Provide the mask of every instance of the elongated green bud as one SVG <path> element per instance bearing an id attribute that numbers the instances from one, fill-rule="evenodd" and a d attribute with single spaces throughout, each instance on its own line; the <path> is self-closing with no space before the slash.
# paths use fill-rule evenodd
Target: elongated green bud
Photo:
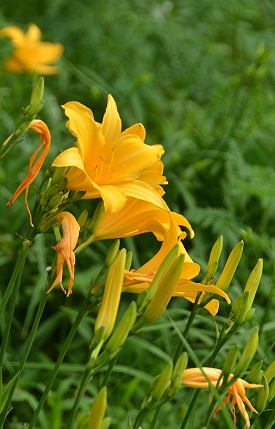
<path id="1" fill-rule="evenodd" d="M 228 287 L 230 284 L 240 260 L 242 254 L 244 243 L 243 241 L 240 241 L 234 248 L 231 252 L 228 258 L 224 268 L 216 284 L 216 286 L 225 291 Z"/>
<path id="2" fill-rule="evenodd" d="M 161 279 L 165 274 L 167 270 L 176 259 L 177 258 L 179 246 L 175 245 L 173 249 L 169 252 L 162 262 L 154 277 L 154 278 L 148 289 L 148 293 L 146 299 L 146 303 L 151 301 L 159 285 Z"/>
<path id="3" fill-rule="evenodd" d="M 245 292 L 249 291 L 248 306 L 248 310 L 250 309 L 252 305 L 261 279 L 263 267 L 263 260 L 259 259 L 255 267 L 251 273 L 246 284 L 246 286 L 244 292 Z"/>
<path id="4" fill-rule="evenodd" d="M 100 309 L 96 320 L 94 329 L 96 333 L 100 328 L 104 328 L 103 340 L 106 340 L 110 335 L 113 329 L 117 314 L 122 288 L 124 277 L 124 272 L 126 256 L 126 250 L 122 249 L 118 254 L 113 262 L 110 266 L 108 272 L 104 290 L 103 297 Z"/>
<path id="5" fill-rule="evenodd" d="M 89 210 L 85 209 L 84 210 L 80 215 L 77 220 L 79 225 L 80 225 L 80 228 L 83 228 L 84 225 L 87 220 L 88 216 L 88 211 Z"/>
<path id="6" fill-rule="evenodd" d="M 203 282 L 208 283 L 211 279 L 215 273 L 218 267 L 219 263 L 219 261 L 223 245 L 223 238 L 224 237 L 220 236 L 213 246 L 211 251 L 210 254 L 205 276 Z"/>
<path id="7" fill-rule="evenodd" d="M 275 380 L 274 380 L 270 383 L 269 388 L 269 394 L 268 396 L 267 403 L 271 402 L 275 396 Z"/>
<path id="8" fill-rule="evenodd" d="M 173 363 L 169 362 L 164 368 L 159 376 L 159 377 L 155 386 L 151 394 L 152 398 L 156 401 L 159 401 L 162 397 L 164 393 L 167 389 L 169 387 L 170 381 L 172 375 L 173 367 Z"/>
<path id="9" fill-rule="evenodd" d="M 265 376 L 267 380 L 268 383 L 270 383 L 270 382 L 275 376 L 275 361 L 273 361 L 269 366 L 265 372 Z"/>
<path id="10" fill-rule="evenodd" d="M 102 200 L 101 202 L 99 202 L 95 210 L 93 217 L 93 221 L 92 225 L 88 231 L 92 233 L 90 234 L 94 234 L 96 231 L 99 225 L 101 220 L 104 213 L 104 204 Z"/>
<path id="11" fill-rule="evenodd" d="M 240 378 L 245 372 L 256 352 L 258 347 L 259 337 L 257 328 L 254 328 L 251 334 L 245 347 L 239 362 L 234 372 L 234 374 Z"/>
<path id="12" fill-rule="evenodd" d="M 263 372 L 261 368 L 262 366 L 263 361 L 262 360 L 253 365 L 247 377 L 246 378 L 247 382 L 255 384 L 260 384 L 261 380 L 262 380 Z"/>
<path id="13" fill-rule="evenodd" d="M 105 385 L 104 387 L 102 387 L 97 395 L 91 408 L 88 429 L 101 429 L 101 427 L 104 415 L 106 410 L 107 400 L 107 389 Z"/>
<path id="14" fill-rule="evenodd" d="M 46 190 L 46 196 L 48 200 L 54 195 L 58 193 L 59 192 L 58 187 L 58 185 L 56 184 L 51 186 Z"/>
<path id="15" fill-rule="evenodd" d="M 60 204 L 63 198 L 63 195 L 60 193 L 53 195 L 50 199 L 48 203 L 47 203 L 45 207 L 49 210 L 51 210 L 58 207 Z"/>
<path id="16" fill-rule="evenodd" d="M 69 191 L 69 196 L 68 198 L 71 203 L 74 202 L 75 202 L 81 199 L 86 193 L 86 191 Z"/>
<path id="17" fill-rule="evenodd" d="M 131 267 L 132 263 L 133 253 L 132 251 L 128 251 L 126 257 L 125 270 L 129 271 Z"/>
<path id="18" fill-rule="evenodd" d="M 44 105 L 44 100 L 40 100 L 39 102 L 33 104 L 29 104 L 23 111 L 22 116 L 24 119 L 25 120 L 30 120 L 34 119 L 37 114 L 43 109 Z"/>
<path id="19" fill-rule="evenodd" d="M 142 317 L 141 324 L 147 323 L 151 323 L 157 320 L 162 314 L 166 308 L 179 281 L 182 272 L 184 261 L 184 255 L 182 254 L 174 261 L 170 267 L 162 277 L 159 281 L 157 289 L 154 295 L 152 300 L 147 307 Z"/>
<path id="20" fill-rule="evenodd" d="M 105 349 L 107 353 L 112 354 L 118 350 L 122 346 L 126 340 L 131 329 L 136 319 L 137 313 L 137 309 L 136 302 L 132 301 L 125 312 L 120 321 L 117 327 L 109 340 L 106 345 Z"/>
<path id="21" fill-rule="evenodd" d="M 244 292 L 240 299 L 238 307 L 237 307 L 235 316 L 234 321 L 235 324 L 240 326 L 244 324 L 245 318 L 248 311 L 248 307 L 249 291 L 245 292 Z"/>
<path id="22" fill-rule="evenodd" d="M 44 92 L 44 79 L 41 75 L 41 77 L 39 77 L 34 87 L 33 88 L 30 99 L 30 104 L 33 105 L 37 103 L 42 100 Z"/>
<path id="23" fill-rule="evenodd" d="M 87 219 L 85 223 L 83 228 L 89 232 L 91 232 L 91 230 L 93 222 L 93 217 L 92 217 L 88 219 Z"/>
<path id="24" fill-rule="evenodd" d="M 225 380 L 227 380 L 229 375 L 234 372 L 233 369 L 237 359 L 239 351 L 239 349 L 238 345 L 234 345 L 227 353 L 224 364 L 223 369 L 223 373 Z"/>
<path id="25" fill-rule="evenodd" d="M 111 419 L 112 418 L 109 417 L 105 418 L 102 422 L 102 423 L 100 427 L 100 429 L 108 429 L 111 423 Z"/>
<path id="26" fill-rule="evenodd" d="M 269 394 L 269 386 L 265 376 L 263 376 L 262 378 L 261 385 L 262 383 L 263 387 L 259 388 L 257 401 L 256 404 L 256 408 L 259 413 L 260 413 L 265 409 L 267 402 Z"/>
<path id="27" fill-rule="evenodd" d="M 55 184 L 59 185 L 60 181 L 64 178 L 64 176 L 66 173 L 68 169 L 68 167 L 57 167 L 55 170 L 51 181 L 51 185 L 55 185 Z"/>
<path id="28" fill-rule="evenodd" d="M 169 391 L 169 395 L 171 396 L 175 394 L 179 389 L 182 383 L 182 374 L 185 369 L 186 369 L 188 362 L 188 356 L 186 352 L 183 352 L 178 359 L 174 368 L 171 379 L 171 385 Z"/>
<path id="29" fill-rule="evenodd" d="M 67 187 L 68 179 L 65 177 L 63 177 L 60 181 L 58 185 L 58 189 L 59 193 L 61 191 L 65 191 L 66 187 Z"/>
<path id="30" fill-rule="evenodd" d="M 121 240 L 117 239 L 112 244 L 109 250 L 105 260 L 105 264 L 106 266 L 110 266 L 116 257 L 118 253 L 120 245 L 120 241 Z"/>

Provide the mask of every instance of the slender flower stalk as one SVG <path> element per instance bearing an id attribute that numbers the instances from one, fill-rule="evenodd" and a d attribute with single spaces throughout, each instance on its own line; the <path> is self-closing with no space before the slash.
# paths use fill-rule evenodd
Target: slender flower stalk
<path id="1" fill-rule="evenodd" d="M 32 216 L 28 205 L 27 200 L 29 188 L 31 184 L 36 178 L 40 170 L 49 151 L 51 142 L 51 138 L 49 130 L 47 126 L 43 121 L 39 120 L 34 120 L 29 124 L 28 129 L 32 130 L 36 132 L 40 135 L 40 143 L 39 147 L 35 150 L 30 159 L 28 173 L 15 192 L 10 200 L 6 205 L 9 206 L 14 203 L 18 196 L 25 190 L 25 205 L 30 217 L 30 223 L 33 227 Z M 42 149 L 42 153 L 40 155 L 36 161 L 36 159 L 41 149 Z"/>
<path id="2" fill-rule="evenodd" d="M 7 26 L 0 30 L 0 36 L 10 38 L 14 49 L 10 58 L 5 63 L 5 69 L 10 72 L 19 73 L 38 73 L 44 75 L 51 75 L 59 72 L 59 68 L 50 65 L 59 59 L 64 50 L 63 45 L 59 43 L 41 42 L 41 30 L 34 24 L 30 24 L 26 34 L 19 28 L 15 26 Z"/>

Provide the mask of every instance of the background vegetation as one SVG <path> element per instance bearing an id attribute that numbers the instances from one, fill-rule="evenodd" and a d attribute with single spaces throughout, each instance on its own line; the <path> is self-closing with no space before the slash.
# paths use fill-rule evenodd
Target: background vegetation
<path id="1" fill-rule="evenodd" d="M 60 148 L 65 149 L 73 140 L 65 128 L 66 120 L 61 105 L 68 101 L 80 101 L 92 109 L 97 120 L 101 122 L 109 92 L 115 97 L 125 127 L 141 121 L 147 130 L 146 143 L 162 143 L 166 152 L 164 157 L 165 171 L 169 184 L 166 189 L 166 200 L 171 208 L 187 216 L 196 233 L 195 238 L 186 242 L 189 253 L 204 269 L 212 244 L 222 234 L 224 238 L 223 262 L 236 243 L 244 238 L 246 249 L 229 293 L 232 301 L 242 292 L 249 273 L 260 257 L 264 258 L 264 275 L 257 295 L 256 314 L 250 326 L 259 325 L 262 332 L 261 343 L 255 361 L 265 358 L 265 367 L 275 359 L 274 344 L 275 312 L 274 279 L 275 239 L 275 140 L 275 57 L 274 52 L 275 30 L 275 3 L 271 0 L 194 1 L 96 0 L 34 0 L 27 2 L 11 0 L 0 7 L 0 26 L 17 25 L 26 31 L 28 23 L 34 22 L 41 28 L 44 41 L 61 42 L 65 47 L 65 53 L 60 63 L 61 72 L 58 76 L 46 77 L 45 107 L 39 116 L 50 128 L 53 141 L 48 166 Z M 16 397 L 17 403 L 10 415 L 8 428 L 19 428 L 29 418 L 78 308 L 92 277 L 104 259 L 108 245 L 98 244 L 87 250 L 78 259 L 76 268 L 77 274 L 73 295 L 68 299 L 57 289 L 50 295 L 41 325 Z M 110 383 L 107 414 L 113 417 L 113 427 L 127 428 L 125 409 L 134 415 L 147 390 L 149 378 L 158 373 L 175 350 L 177 336 L 171 329 L 168 319 L 164 318 L 137 339 L 130 340 L 118 363 L 118 372 L 112 376 L 121 380 L 121 385 L 113 391 Z M 22 143 L 1 162 L 0 169 L 0 264 L 1 288 L 5 288 L 21 242 L 16 233 L 23 235 L 29 219 L 24 210 L 23 197 L 8 209 L 4 206 L 25 174 L 32 146 Z M 12 374 L 32 320 L 46 276 L 45 268 L 53 258 L 53 236 L 38 237 L 30 255 L 20 292 L 13 331 L 15 341 L 10 343 L 6 363 L 7 374 Z M 88 348 L 92 335 L 92 316 L 83 321 L 64 364 L 63 371 L 56 383 L 37 427 L 56 429 L 66 427 L 66 410 L 70 407 L 79 375 L 86 361 Z M 0 142 L 4 141 L 14 129 L 22 107 L 28 104 L 32 84 L 30 76 L 6 74 L 2 69 L 0 95 Z M 200 359 L 208 354 L 215 340 L 214 321 L 210 322 L 203 311 L 191 331 L 190 344 Z M 189 400 L 185 389 L 181 389 L 174 402 L 163 407 L 160 428 L 178 428 Z M 122 243 L 135 251 L 134 264 L 147 260 L 156 249 L 148 236 Z M 181 300 L 171 302 L 171 314 L 180 328 L 184 327 L 190 304 Z M 96 379 L 89 387 L 81 405 L 81 413 L 88 411 L 99 383 Z M 0 59 L 2 64 L 11 51 L 9 40 L 1 40 Z M 229 311 L 223 303 L 216 323 L 221 323 Z M 194 421 L 199 423 L 206 395 L 202 401 Z M 254 426 L 261 428 L 268 417 L 267 411 Z M 239 342 L 245 344 L 247 332 L 239 332 Z M 225 350 L 218 357 L 217 366 L 222 365 Z M 219 414 L 212 427 L 221 427 Z M 37 137 L 30 135 L 27 142 L 36 141 Z M 132 298 L 125 295 L 122 306 Z M 4 331 L 4 321 L 0 326 L 0 331 Z M 238 424 L 243 427 L 241 417 Z"/>

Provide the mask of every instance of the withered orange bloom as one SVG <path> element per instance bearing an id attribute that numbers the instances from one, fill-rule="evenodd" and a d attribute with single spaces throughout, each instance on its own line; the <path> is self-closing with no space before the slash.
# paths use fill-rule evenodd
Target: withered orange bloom
<path id="1" fill-rule="evenodd" d="M 222 402 L 226 405 L 229 401 L 231 397 L 232 399 L 231 413 L 233 414 L 234 421 L 235 426 L 236 424 L 235 404 L 236 406 L 236 403 L 246 423 L 246 429 L 250 429 L 250 424 L 249 417 L 245 408 L 245 403 L 251 411 L 257 413 L 256 409 L 252 405 L 246 395 L 245 388 L 259 388 L 263 385 L 255 384 L 251 384 L 240 378 L 238 378 L 228 389 L 228 393 Z M 218 381 L 220 378 L 222 370 L 214 368 L 202 367 L 203 373 L 200 368 L 190 368 L 185 370 L 182 375 L 182 384 L 187 387 L 200 388 L 208 388 L 209 384 L 203 372 L 205 373 L 213 386 L 216 386 Z M 214 414 L 214 417 L 218 411 L 222 409 L 219 405 Z M 229 374 L 228 380 L 231 380 L 233 378 L 233 374 Z"/>
<path id="2" fill-rule="evenodd" d="M 57 253 L 56 274 L 56 278 L 54 282 L 47 292 L 48 293 L 57 285 L 59 284 L 64 292 L 68 296 L 72 293 L 72 289 L 74 282 L 74 273 L 75 259 L 74 250 L 76 246 L 79 235 L 80 227 L 77 221 L 74 216 L 70 213 L 65 211 L 60 213 L 56 216 L 56 220 L 61 223 L 63 232 L 63 237 L 59 243 L 55 246 L 53 248 Z M 68 291 L 65 290 L 62 283 L 63 275 L 63 268 L 65 262 L 70 275 L 68 287 Z"/>
<path id="3" fill-rule="evenodd" d="M 54 66 L 50 65 L 59 59 L 65 49 L 62 44 L 58 43 L 42 42 L 41 39 L 41 30 L 34 24 L 30 24 L 27 32 L 25 33 L 19 28 L 15 26 L 8 26 L 0 30 L 0 36 L 6 37 L 10 38 L 14 49 L 10 58 L 5 62 L 5 69 L 10 72 L 20 73 L 24 72 L 31 73 L 36 73 L 44 75 L 51 75 L 59 72 L 59 68 Z"/>
<path id="4" fill-rule="evenodd" d="M 30 184 L 34 181 L 38 174 L 49 151 L 51 142 L 51 136 L 49 130 L 47 126 L 43 121 L 39 120 L 34 120 L 29 124 L 28 129 L 32 130 L 36 132 L 40 135 L 40 143 L 39 147 L 35 150 L 30 159 L 28 173 L 15 192 L 10 200 L 6 205 L 9 206 L 14 202 L 21 193 L 25 190 L 25 205 L 30 217 L 30 222 L 33 227 L 32 217 L 27 201 L 28 192 Z M 42 148 L 42 152 L 36 161 L 36 158 Z"/>

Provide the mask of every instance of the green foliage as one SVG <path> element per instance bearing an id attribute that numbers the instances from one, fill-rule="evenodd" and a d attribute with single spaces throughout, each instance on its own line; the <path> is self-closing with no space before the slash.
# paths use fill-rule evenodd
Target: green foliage
<path id="1" fill-rule="evenodd" d="M 52 133 L 52 148 L 44 168 L 44 172 L 60 148 L 64 151 L 72 142 L 72 137 L 65 129 L 66 120 L 61 104 L 74 99 L 92 108 L 97 120 L 101 121 L 108 92 L 116 99 L 125 128 L 133 123 L 142 122 L 147 130 L 146 143 L 161 143 L 165 147 L 164 164 L 169 185 L 165 198 L 170 208 L 185 215 L 192 225 L 196 235 L 186 246 L 192 258 L 204 268 L 212 245 L 221 234 L 224 238 L 224 246 L 217 278 L 230 251 L 242 238 L 245 242 L 244 255 L 228 292 L 232 301 L 243 292 L 247 278 L 258 258 L 264 258 L 264 273 L 255 304 L 257 314 L 247 327 L 260 326 L 261 339 L 255 361 L 265 358 L 266 367 L 274 360 L 274 333 L 275 183 L 275 155 L 274 28 L 275 6 L 272 1 L 187 1 L 89 0 L 34 0 L 27 2 L 11 0 L 0 7 L 0 26 L 16 25 L 26 29 L 29 22 L 34 22 L 42 29 L 43 39 L 62 43 L 65 47 L 64 58 L 60 59 L 61 74 L 45 78 L 45 106 L 39 117 L 46 121 Z M 21 428 L 31 417 L 90 283 L 103 263 L 110 243 L 97 243 L 85 250 L 77 262 L 77 271 L 73 296 L 66 299 L 58 289 L 51 293 L 29 357 L 29 362 L 16 390 L 13 406 L 7 421 L 7 429 Z M 165 316 L 126 343 L 110 379 L 108 393 L 108 415 L 112 415 L 114 427 L 127 428 L 128 414 L 133 422 L 150 383 L 175 353 L 178 337 L 171 321 Z M 22 197 L 11 208 L 4 207 L 25 174 L 30 156 L 37 144 L 37 137 L 29 132 L 13 153 L 7 154 L 0 166 L 0 267 L 1 296 L 3 296 L 28 222 Z M 6 383 L 15 373 L 44 288 L 47 267 L 53 259 L 53 236 L 45 234 L 37 237 L 28 255 L 28 264 L 19 290 L 10 343 L 4 360 Z M 38 429 L 66 429 L 66 420 L 78 385 L 77 381 L 86 364 L 96 313 L 87 316 L 79 326 L 37 425 Z M 16 129 L 23 107 L 28 105 L 32 82 L 30 76 L 6 74 L 1 67 L 0 112 L 0 143 Z M 210 356 L 217 338 L 215 329 L 223 326 L 229 313 L 227 305 L 223 303 L 215 321 L 202 312 L 195 318 L 187 342 L 201 361 Z M 158 428 L 179 428 L 192 397 L 182 388 L 173 401 L 165 404 L 160 413 Z M 136 267 L 153 255 L 157 247 L 148 236 L 125 240 L 128 250 L 134 249 L 134 263 Z M 94 397 L 100 388 L 103 376 L 100 371 L 83 396 L 75 425 L 88 413 Z M 180 331 L 184 330 L 191 305 L 180 299 L 170 302 L 170 315 Z M 201 392 L 189 428 L 196 428 L 203 422 L 207 408 L 208 392 Z M 253 428 L 271 428 L 267 421 L 274 422 L 274 413 L 265 412 L 254 422 Z M 11 51 L 8 41 L 1 39 L 0 53 L 1 66 Z M 216 364 L 222 366 L 228 349 L 235 344 L 232 337 L 218 355 Z M 247 340 L 247 331 L 244 327 L 238 334 L 238 342 L 243 349 Z M 220 412 L 210 428 L 223 427 L 223 416 Z M 85 207 L 81 202 L 74 214 L 78 217 Z M 125 307 L 132 298 L 125 295 L 121 305 Z M 5 328 L 5 311 L 0 329 L 3 336 Z M 30 196 L 30 208 L 35 200 L 33 191 Z M 274 398 L 268 408 L 274 408 Z M 142 428 L 150 428 L 147 421 Z"/>

